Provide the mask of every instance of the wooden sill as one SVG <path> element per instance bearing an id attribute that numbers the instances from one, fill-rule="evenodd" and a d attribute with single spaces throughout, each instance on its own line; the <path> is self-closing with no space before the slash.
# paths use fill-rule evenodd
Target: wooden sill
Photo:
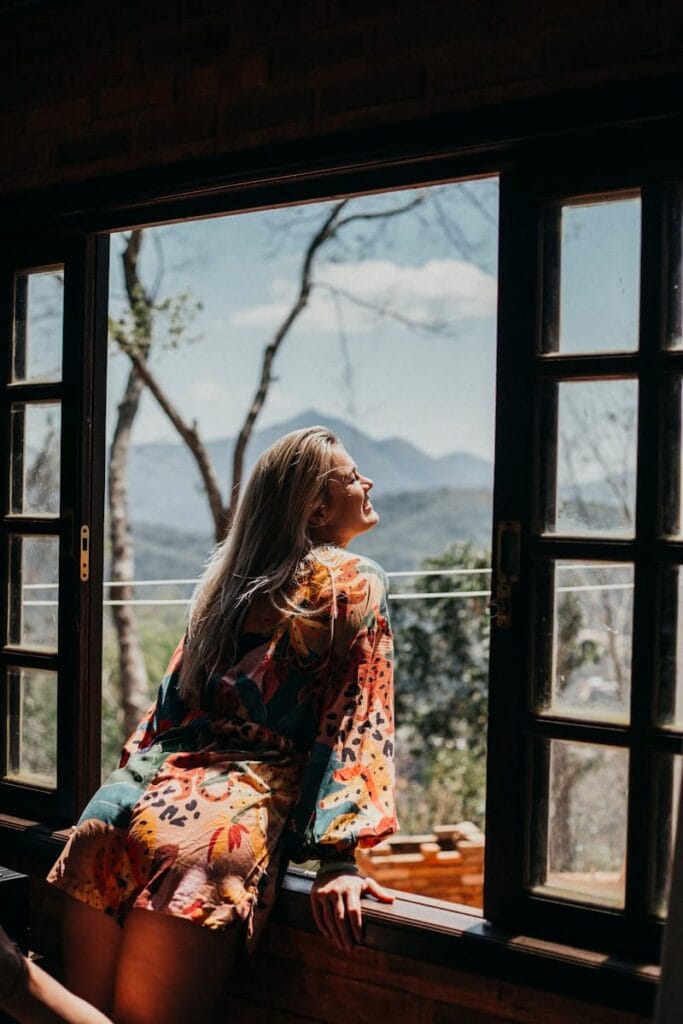
<path id="1" fill-rule="evenodd" d="M 660 967 L 524 935 L 507 933 L 489 922 L 475 909 L 414 894 L 395 891 L 395 903 L 385 905 L 368 899 L 364 904 L 364 945 L 379 952 L 406 957 L 413 961 L 470 971 L 478 975 L 586 1000 L 616 1009 L 633 1011 L 647 1016 L 652 1015 Z M 0 813 L 0 849 L 10 861 L 16 856 L 35 865 L 37 875 L 49 868 L 68 838 L 69 830 Z M 310 909 L 309 894 L 314 874 L 295 867 L 289 867 L 272 919 L 282 926 L 312 933 L 317 932 Z"/>

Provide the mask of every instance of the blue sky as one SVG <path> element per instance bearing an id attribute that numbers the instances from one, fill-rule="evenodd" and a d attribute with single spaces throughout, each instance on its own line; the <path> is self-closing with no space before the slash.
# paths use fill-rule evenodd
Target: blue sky
<path id="1" fill-rule="evenodd" d="M 259 422 L 260 426 L 281 422 L 309 407 L 352 421 L 373 437 L 401 436 L 436 455 L 459 449 L 492 458 L 495 346 L 497 218 L 497 182 L 491 179 L 444 187 L 428 195 L 420 206 L 387 222 L 360 222 L 343 230 L 343 244 L 323 252 L 314 272 L 314 297 L 284 343 L 275 365 L 276 378 Z M 295 298 L 304 245 L 329 208 L 329 203 L 252 213 L 149 229 L 143 246 L 142 269 L 148 285 L 160 280 L 159 297 L 189 291 L 203 305 L 189 331 L 198 340 L 173 350 L 157 350 L 152 361 L 159 376 L 188 420 L 196 419 L 205 439 L 227 436 L 238 430 L 256 387 L 262 350 Z M 135 441 L 175 439 L 175 434 L 147 394 L 135 428 Z M 418 193 L 400 192 L 351 200 L 345 214 L 406 206 Z M 121 238 L 114 236 L 112 247 L 111 312 L 118 316 L 122 291 L 120 261 Z M 115 406 L 127 369 L 122 355 L 110 358 L 109 409 Z M 438 325 L 435 331 L 421 329 L 413 323 Z M 379 306 L 389 312 L 383 316 L 369 308 Z"/>
<path id="2" fill-rule="evenodd" d="M 258 426 L 280 423 L 308 408 L 352 421 L 373 438 L 403 437 L 434 456 L 460 450 L 493 459 L 497 272 L 497 180 L 488 179 L 352 199 L 344 213 L 360 214 L 406 206 L 422 193 L 425 199 L 411 211 L 385 221 L 361 221 L 343 230 L 342 243 L 322 250 L 312 276 L 317 286 L 309 305 L 285 341 L 275 363 L 275 379 Z M 185 292 L 202 305 L 188 331 L 194 341 L 169 350 L 160 326 L 152 359 L 154 369 L 185 417 L 196 421 L 205 440 L 233 434 L 239 429 L 256 387 L 263 349 L 296 297 L 303 250 L 331 206 L 327 202 L 249 213 L 147 229 L 140 264 L 147 287 L 157 287 L 159 299 Z M 562 217 L 561 349 L 568 352 L 634 348 L 637 329 L 640 210 L 637 198 L 565 208 Z M 176 440 L 175 433 L 149 394 L 145 394 L 135 428 L 134 441 Z M 120 236 L 112 237 L 111 313 L 118 316 L 121 306 Z M 119 354 L 110 359 L 109 410 L 114 410 L 127 370 L 125 358 Z"/>

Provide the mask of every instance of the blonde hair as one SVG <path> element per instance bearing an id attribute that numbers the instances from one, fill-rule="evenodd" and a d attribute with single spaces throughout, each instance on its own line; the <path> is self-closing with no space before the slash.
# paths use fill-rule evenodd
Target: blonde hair
<path id="1" fill-rule="evenodd" d="M 270 446 L 258 459 L 252 471 L 226 539 L 217 546 L 195 591 L 191 604 L 187 637 L 180 676 L 180 695 L 192 705 L 198 704 L 201 687 L 208 675 L 231 664 L 235 657 L 240 633 L 251 602 L 258 596 L 268 595 L 275 609 L 285 614 L 296 609 L 289 594 L 310 557 L 313 547 L 309 531 L 309 517 L 325 495 L 328 478 L 333 468 L 334 449 L 342 443 L 333 433 L 322 425 L 288 433 Z"/>

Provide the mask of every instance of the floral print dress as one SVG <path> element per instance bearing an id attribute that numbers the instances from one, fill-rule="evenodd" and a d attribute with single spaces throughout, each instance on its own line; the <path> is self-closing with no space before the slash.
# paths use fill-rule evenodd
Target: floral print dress
<path id="1" fill-rule="evenodd" d="M 246 921 L 247 947 L 252 948 L 271 908 L 288 859 L 300 861 L 351 852 L 357 846 L 372 846 L 394 831 L 392 639 L 386 604 L 386 576 L 376 563 L 344 551 L 330 551 L 311 561 L 293 599 L 302 611 L 290 614 L 269 634 L 243 633 L 234 665 L 206 679 L 199 708 L 188 708 L 177 692 L 183 640 L 172 657 L 156 701 L 123 750 L 120 764 L 89 802 L 48 880 L 59 889 L 121 921 L 132 907 L 184 917 L 215 930 Z"/>

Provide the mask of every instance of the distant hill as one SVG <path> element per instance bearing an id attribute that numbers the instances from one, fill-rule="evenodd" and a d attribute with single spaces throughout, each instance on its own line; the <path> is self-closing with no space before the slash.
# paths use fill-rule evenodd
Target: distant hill
<path id="1" fill-rule="evenodd" d="M 340 437 L 363 472 L 375 480 L 374 494 L 379 498 L 409 493 L 467 489 L 491 492 L 493 464 L 471 454 L 456 452 L 435 459 L 409 442 L 398 438 L 375 440 L 351 424 L 311 409 L 293 419 L 255 433 L 247 450 L 246 469 L 247 474 L 259 454 L 285 432 L 322 422 Z M 189 535 L 210 534 L 211 526 L 199 474 L 185 446 L 179 443 L 152 443 L 132 446 L 129 485 L 131 516 L 135 528 L 163 521 L 166 526 L 181 530 Z M 208 442 L 207 447 L 226 492 L 230 474 L 234 437 Z"/>
<path id="2" fill-rule="evenodd" d="M 381 519 L 379 526 L 355 540 L 351 546 L 355 552 L 373 557 L 388 570 L 403 570 L 419 568 L 424 558 L 441 553 L 456 540 L 469 541 L 484 550 L 490 549 L 491 520 L 492 513 L 490 492 L 482 490 L 444 489 L 434 491 L 412 492 L 385 496 L 376 500 Z M 136 568 L 136 578 L 141 579 L 195 578 L 199 573 L 212 546 L 211 535 L 207 532 L 184 531 L 164 525 L 139 523 L 134 528 Z"/>

